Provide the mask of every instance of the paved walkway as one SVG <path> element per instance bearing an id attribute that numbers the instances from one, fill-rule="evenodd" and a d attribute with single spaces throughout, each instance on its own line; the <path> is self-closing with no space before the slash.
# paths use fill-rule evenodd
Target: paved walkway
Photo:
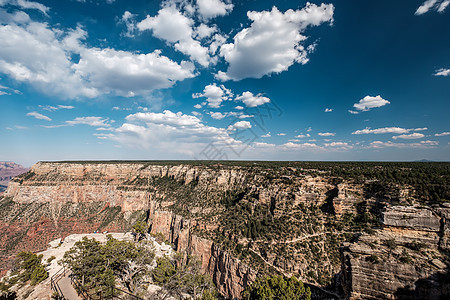
<path id="1" fill-rule="evenodd" d="M 70 274 L 66 274 L 66 276 L 62 277 L 57 283 L 59 286 L 62 292 L 65 299 L 70 300 L 79 300 L 81 299 L 78 295 L 76 291 L 72 285 L 71 282 L 70 278 L 67 276 Z"/>

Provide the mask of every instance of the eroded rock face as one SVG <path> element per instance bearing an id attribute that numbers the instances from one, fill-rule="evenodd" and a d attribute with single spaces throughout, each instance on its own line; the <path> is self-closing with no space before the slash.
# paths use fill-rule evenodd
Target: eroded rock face
<path id="1" fill-rule="evenodd" d="M 448 234 L 444 226 L 440 226 L 441 222 L 446 222 L 445 217 L 440 217 L 436 210 L 414 207 L 393 206 L 386 209 L 383 215 L 383 228 L 376 231 L 372 234 L 363 233 L 354 243 L 345 243 L 341 250 L 342 274 L 342 287 L 346 298 L 351 299 L 443 299 L 450 295 L 450 289 L 448 257 L 442 251 L 448 247 Z M 448 212 L 444 209 L 440 208 L 441 216 Z"/>
<path id="2" fill-rule="evenodd" d="M 174 245 L 176 250 L 183 253 L 194 256 L 201 262 L 201 268 L 203 272 L 210 274 L 220 293 L 230 298 L 239 298 L 241 293 L 245 287 L 256 279 L 257 272 L 233 257 L 218 247 L 210 240 L 199 237 L 193 234 L 190 229 L 191 221 L 184 218 L 171 212 L 155 210 L 152 210 L 149 217 L 150 227 L 150 231 L 154 234 L 159 233 L 163 234 L 164 238 Z"/>
<path id="3" fill-rule="evenodd" d="M 387 226 L 400 227 L 411 228 L 411 229 L 436 232 L 440 231 L 440 217 L 434 212 L 428 208 L 423 208 L 403 206 L 395 206 L 393 207 L 388 207 L 383 214 L 383 224 Z"/>

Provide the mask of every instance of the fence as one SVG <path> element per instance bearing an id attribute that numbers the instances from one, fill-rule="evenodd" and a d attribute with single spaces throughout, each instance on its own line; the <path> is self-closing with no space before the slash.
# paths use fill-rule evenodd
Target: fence
<path id="1" fill-rule="evenodd" d="M 113 286 L 106 289 L 107 293 L 109 288 L 111 293 L 104 295 L 105 290 L 95 293 L 89 293 L 82 285 L 74 274 L 69 275 L 72 284 L 75 288 L 79 295 L 84 300 L 97 300 L 120 299 L 125 299 L 140 300 L 144 299 L 125 291 L 117 288 Z M 125 298 L 123 296 L 124 294 Z"/>
<path id="2" fill-rule="evenodd" d="M 51 277 L 51 289 L 55 292 L 61 297 L 64 298 L 62 291 L 58 283 L 59 280 L 66 275 L 66 269 L 63 267 Z"/>

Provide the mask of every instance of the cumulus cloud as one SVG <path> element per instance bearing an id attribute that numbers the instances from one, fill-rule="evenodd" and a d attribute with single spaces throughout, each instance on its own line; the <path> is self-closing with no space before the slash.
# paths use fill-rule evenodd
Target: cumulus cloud
<path id="1" fill-rule="evenodd" d="M 335 136 L 335 133 L 326 132 L 324 133 L 318 133 L 318 135 L 324 137 Z"/>
<path id="2" fill-rule="evenodd" d="M 174 154 L 174 153 L 194 156 L 199 155 L 209 145 L 214 142 L 214 147 L 218 147 L 221 145 L 237 145 L 240 141 L 232 140 L 225 129 L 208 126 L 202 123 L 200 119 L 192 115 L 184 114 L 180 112 L 177 113 L 167 110 L 161 113 L 155 113 L 149 112 L 132 114 L 127 116 L 124 123 L 110 133 L 104 134 L 100 133 L 96 135 L 99 138 L 104 138 L 118 142 L 123 145 L 131 147 Z"/>
<path id="3" fill-rule="evenodd" d="M 434 76 L 450 76 L 450 69 L 446 69 L 440 68 L 442 69 L 438 69 L 435 73 Z"/>
<path id="4" fill-rule="evenodd" d="M 269 132 L 265 134 L 260 137 L 265 138 L 271 137 L 271 133 Z"/>
<path id="5" fill-rule="evenodd" d="M 189 56 L 191 60 L 198 62 L 201 65 L 205 67 L 216 61 L 210 56 L 208 47 L 203 47 L 199 41 L 193 39 L 194 32 L 193 29 L 194 21 L 184 15 L 174 6 L 166 6 L 161 9 L 155 17 L 148 16 L 143 20 L 137 24 L 137 28 L 141 31 L 152 30 L 154 36 L 167 42 L 174 45 L 175 49 Z"/>
<path id="6" fill-rule="evenodd" d="M 413 129 L 406 129 L 398 127 L 387 127 L 374 129 L 370 129 L 368 126 L 367 128 L 360 130 L 358 130 L 352 133 L 353 134 L 359 135 L 360 134 L 382 134 L 389 133 L 400 134 L 404 134 L 408 133 Z"/>
<path id="7" fill-rule="evenodd" d="M 261 95 L 261 94 L 254 95 L 254 94 L 248 91 L 246 91 L 241 95 L 237 96 L 236 99 L 237 101 L 241 101 L 248 107 L 256 107 L 270 102 L 270 99 Z"/>
<path id="8" fill-rule="evenodd" d="M 321 149 L 323 148 L 314 143 L 297 143 L 289 142 L 282 145 L 282 148 L 287 149 Z"/>
<path id="9" fill-rule="evenodd" d="M 201 24 L 196 28 L 195 33 L 195 35 L 202 39 L 209 37 L 218 30 L 216 26 L 211 26 L 211 27 L 205 24 Z"/>
<path id="10" fill-rule="evenodd" d="M 349 149 L 353 147 L 351 146 L 346 142 L 332 142 L 330 143 L 325 143 L 325 146 L 328 147 L 337 147 Z"/>
<path id="11" fill-rule="evenodd" d="M 437 133 L 434 135 L 438 137 L 450 135 L 450 132 L 443 132 L 441 133 Z"/>
<path id="12" fill-rule="evenodd" d="M 370 109 L 384 106 L 388 104 L 390 104 L 390 102 L 384 99 L 379 95 L 375 97 L 371 96 L 367 96 L 362 99 L 357 103 L 356 103 L 352 106 L 359 111 L 369 111 Z M 352 111 L 348 111 L 354 114 L 359 112 Z"/>
<path id="13" fill-rule="evenodd" d="M 227 129 L 230 131 L 241 130 L 248 129 L 252 128 L 252 126 L 250 122 L 246 121 L 239 121 L 234 124 L 229 126 Z"/>
<path id="14" fill-rule="evenodd" d="M 278 133 L 277 136 L 286 136 L 286 133 Z"/>
<path id="15" fill-rule="evenodd" d="M 228 80 L 232 80 L 237 81 L 246 78 L 259 78 L 274 73 L 279 73 L 285 71 L 292 65 L 296 63 L 304 64 L 308 62 L 308 50 L 302 43 L 308 38 L 302 34 L 308 26 L 317 26 L 325 22 L 333 22 L 334 5 L 330 4 L 322 4 L 318 6 L 314 4 L 308 3 L 302 10 L 294 10 L 290 9 L 285 12 L 281 12 L 274 6 L 271 11 L 264 11 L 260 12 L 252 11 L 247 12 L 247 16 L 252 22 L 250 27 L 243 29 L 234 36 L 233 43 L 225 44 L 221 46 L 220 54 L 228 64 L 228 68 L 226 72 L 220 71 L 216 74 L 216 78 L 223 81 Z"/>
<path id="16" fill-rule="evenodd" d="M 301 138 L 310 137 L 310 134 L 305 134 L 307 135 L 303 134 L 298 134 L 300 135 L 296 135 L 295 138 Z"/>
<path id="17" fill-rule="evenodd" d="M 331 108 L 327 108 L 326 107 L 325 112 L 331 112 L 334 110 Z"/>
<path id="18" fill-rule="evenodd" d="M 63 98 L 73 98 L 84 97 L 93 98 L 103 94 L 115 93 L 119 95 L 130 96 L 141 94 L 147 94 L 153 90 L 171 87 L 178 81 L 194 77 L 194 67 L 191 63 L 183 61 L 179 64 L 162 55 L 159 50 L 146 54 L 137 54 L 125 51 L 120 51 L 109 48 L 90 48 L 81 43 L 87 36 L 87 32 L 80 28 L 64 32 L 58 29 L 52 29 L 45 23 L 30 22 L 23 24 L 16 24 L 0 25 L 0 39 L 2 43 L 0 50 L 0 72 L 8 75 L 18 81 L 28 83 L 44 93 L 59 96 Z M 73 54 L 79 54 L 79 61 L 75 62 L 70 59 Z"/>
<path id="19" fill-rule="evenodd" d="M 450 3 L 450 0 L 427 0 L 416 10 L 415 15 L 421 15 L 426 13 L 431 10 L 438 11 L 436 12 L 443 13 Z"/>
<path id="20" fill-rule="evenodd" d="M 226 114 L 222 114 L 221 112 L 213 112 L 211 113 L 210 114 L 210 115 L 213 119 L 220 120 L 226 117 Z"/>
<path id="21" fill-rule="evenodd" d="M 45 120 L 47 121 L 51 121 L 52 119 L 47 116 L 44 115 L 34 111 L 32 112 L 30 112 L 25 115 L 30 116 L 31 116 L 37 119 Z"/>
<path id="22" fill-rule="evenodd" d="M 214 108 L 218 108 L 220 107 L 222 102 L 228 100 L 230 100 L 232 96 L 232 92 L 223 85 L 218 86 L 214 83 L 215 84 L 210 84 L 204 87 L 203 93 L 196 93 L 191 96 L 194 98 L 198 98 L 202 97 L 206 98 L 209 107 Z"/>
<path id="23" fill-rule="evenodd" d="M 425 137 L 425 135 L 421 133 L 414 132 L 414 133 L 409 134 L 405 134 L 397 136 L 394 136 L 391 138 L 396 139 L 417 139 Z"/>
<path id="24" fill-rule="evenodd" d="M 223 16 L 231 12 L 234 6 L 234 5 L 230 3 L 226 3 L 229 1 L 213 0 L 199 0 L 195 1 L 197 2 L 198 11 L 202 18 L 206 20 L 219 16 Z"/>

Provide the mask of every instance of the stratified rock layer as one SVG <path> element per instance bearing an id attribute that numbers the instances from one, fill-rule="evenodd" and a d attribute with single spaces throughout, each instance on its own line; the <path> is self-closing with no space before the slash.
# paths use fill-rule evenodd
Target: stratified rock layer
<path id="1" fill-rule="evenodd" d="M 447 224 L 447 219 L 450 209 L 446 208 L 439 208 L 434 210 L 430 208 L 395 206 L 386 208 L 383 214 L 383 228 L 376 231 L 372 234 L 362 234 L 355 243 L 345 243 L 341 250 L 342 264 L 342 285 L 346 299 L 446 299 L 450 294 L 450 278 L 448 266 L 448 257 L 443 250 L 448 250 L 448 229 L 440 224 Z"/>

